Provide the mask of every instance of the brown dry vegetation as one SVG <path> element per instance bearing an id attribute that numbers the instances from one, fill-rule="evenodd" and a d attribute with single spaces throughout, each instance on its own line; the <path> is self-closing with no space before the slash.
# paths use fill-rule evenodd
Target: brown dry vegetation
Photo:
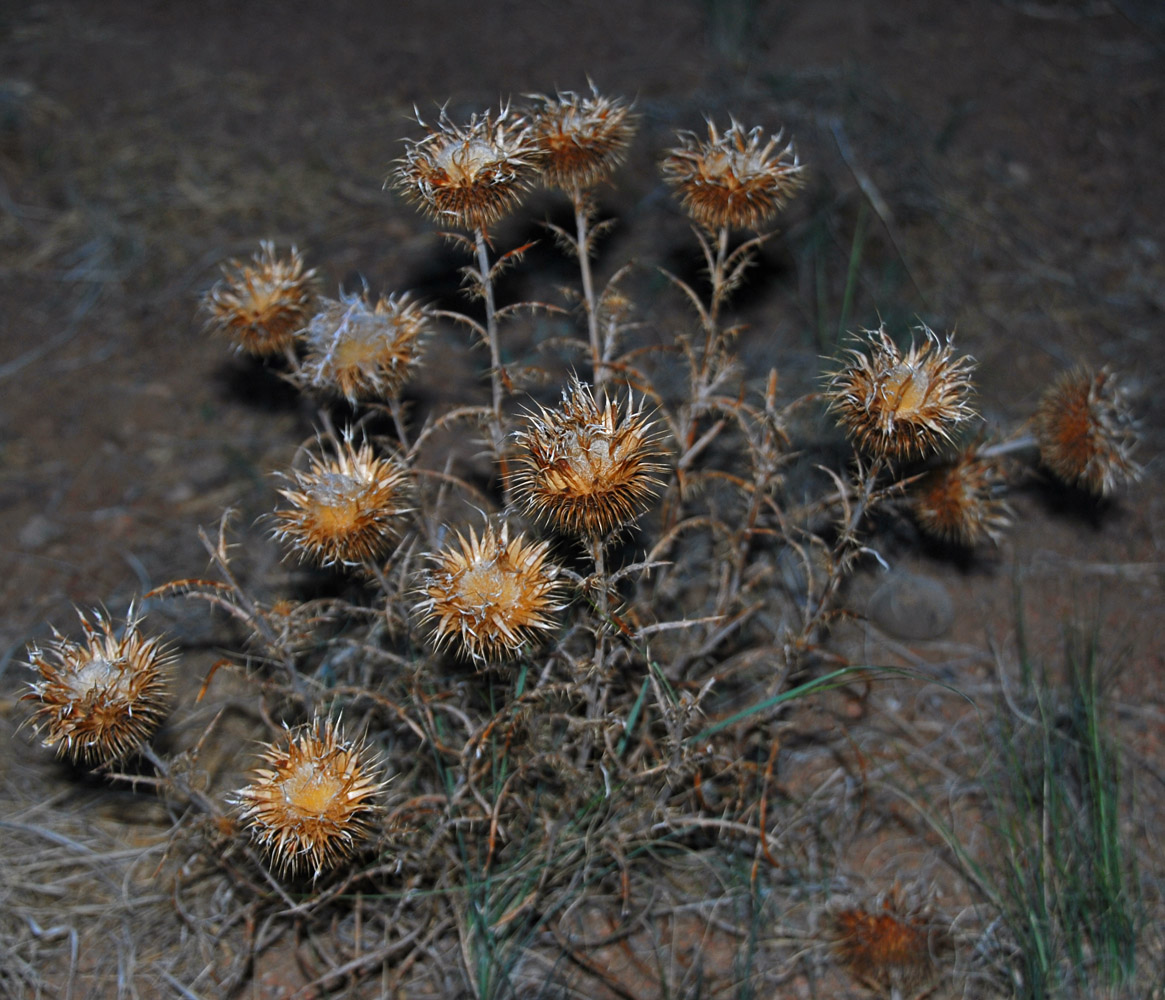
<path id="1" fill-rule="evenodd" d="M 942 996 L 1009 995 L 1014 945 L 974 867 L 999 855 L 996 749 L 1019 747 L 1004 776 L 1039 769 L 1037 703 L 1023 698 L 1021 655 L 1048 666 L 1051 720 L 1070 718 L 1073 673 L 1061 671 L 1067 632 L 1098 635 L 1108 724 L 1124 758 L 1120 830 L 1139 864 L 1140 972 L 1122 988 L 1075 984 L 1079 996 L 1160 995 L 1164 804 L 1160 473 L 1165 245 L 1159 189 L 1165 31 L 1152 5 L 1132 3 L 804 4 L 443 5 L 400 13 L 360 0 L 330 5 L 81 3 L 7 4 L 0 13 L 0 497 L 7 529 L 0 546 L 0 988 L 15 996 L 297 996 L 861 996 L 828 940 L 838 913 L 902 914 L 899 938 L 932 944 Z M 664 718 L 622 809 L 609 808 L 587 742 L 552 767 L 555 726 L 582 708 L 555 687 L 506 711 L 462 753 L 475 793 L 499 777 L 475 757 L 477 745 L 503 748 L 529 769 L 497 833 L 477 817 L 463 835 L 431 820 L 441 804 L 406 799 L 433 782 L 431 748 L 408 734 L 442 699 L 394 710 L 369 666 L 337 660 L 333 671 L 382 694 L 381 703 L 353 700 L 346 722 L 379 732 L 394 779 L 390 834 L 347 875 L 287 888 L 244 852 L 225 803 L 282 722 L 302 712 L 278 671 L 221 669 L 195 701 L 216 660 L 243 662 L 247 630 L 197 601 L 151 601 L 149 622 L 181 649 L 173 713 L 153 744 L 172 777 L 160 790 L 148 760 L 117 781 L 57 762 L 25 726 L 26 644 L 75 627 L 74 605 L 123 612 L 133 598 L 175 578 L 212 576 L 198 535 L 232 507 L 233 565 L 248 592 L 282 614 L 289 646 L 320 626 L 287 614 L 305 597 L 369 601 L 286 560 L 259 517 L 279 506 L 278 478 L 320 426 L 318 411 L 275 376 L 203 333 L 196 306 L 225 258 L 250 256 L 261 238 L 301 247 L 324 289 L 411 290 L 446 309 L 465 309 L 455 271 L 466 259 L 382 182 L 403 144 L 443 101 L 458 119 L 508 96 L 585 88 L 588 74 L 605 94 L 635 98 L 640 131 L 599 206 L 616 223 L 596 262 L 604 279 L 629 260 L 636 344 L 667 345 L 695 320 L 659 265 L 702 287 L 694 236 L 656 169 L 677 128 L 702 131 L 704 116 L 790 130 L 810 174 L 731 306 L 744 385 L 755 402 L 776 366 L 782 404 L 819 389 L 848 328 L 929 324 L 978 360 L 976 407 L 999 433 L 1024 424 L 1051 378 L 1078 363 L 1121 371 L 1140 417 L 1142 481 L 1099 503 L 1029 470 L 1010 490 L 1017 527 L 971 552 L 923 541 L 902 507 L 887 503 L 865 537 L 891 569 L 861 559 L 836 596 L 846 615 L 811 657 L 772 658 L 768 679 L 743 643 L 727 665 L 668 635 L 651 639 L 694 699 L 712 662 L 720 685 L 687 734 L 844 662 L 908 669 L 800 698 L 719 734 L 716 756 L 667 760 Z M 488 397 L 483 353 L 449 323 L 437 330 L 407 394 L 412 422 Z M 504 284 L 506 300 L 552 299 L 575 275 L 536 221 L 565 221 L 561 199 L 540 192 L 494 234 L 501 250 L 541 239 Z M 786 430 L 809 458 L 787 471 L 783 496 L 792 506 L 821 487 L 808 462 L 847 469 L 845 441 L 816 402 L 793 410 Z M 568 368 L 555 340 L 579 335 L 571 320 L 548 313 L 512 323 L 507 350 L 540 366 L 531 392 L 552 406 Z M 474 712 L 512 694 L 512 678 L 440 662 L 432 676 Z M 708 591 L 706 551 L 677 551 L 668 594 Z M 806 587 L 804 561 L 754 542 L 758 560 L 787 591 Z M 457 473 L 488 489 L 489 462 L 464 459 Z M 682 392 L 681 378 L 659 363 L 653 373 L 664 398 Z M 361 631 L 361 641 L 385 650 L 400 638 Z M 638 687 L 611 708 L 626 720 Z"/>

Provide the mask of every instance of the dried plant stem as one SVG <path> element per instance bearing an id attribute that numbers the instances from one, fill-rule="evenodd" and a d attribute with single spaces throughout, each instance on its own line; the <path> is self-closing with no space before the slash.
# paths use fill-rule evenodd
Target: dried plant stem
<path id="1" fill-rule="evenodd" d="M 490 432 L 495 455 L 498 461 L 504 488 L 508 491 L 508 471 L 504 453 L 504 441 L 505 437 L 502 407 L 505 391 L 505 379 L 501 357 L 497 315 L 487 239 L 483 229 L 477 227 L 474 232 L 480 290 L 485 310 L 487 339 L 490 352 L 490 367 L 492 398 L 492 414 L 490 422 Z"/>
<path id="2" fill-rule="evenodd" d="M 594 235 L 591 225 L 594 212 L 593 205 L 588 192 L 575 182 L 571 191 L 571 198 L 575 214 L 576 233 L 574 246 L 578 259 L 592 364 L 592 383 L 596 392 L 601 389 L 605 378 L 605 351 L 599 328 L 599 312 L 591 266 L 592 243 Z"/>
<path id="3" fill-rule="evenodd" d="M 1018 437 L 986 446 L 978 449 L 977 456 L 984 459 L 997 457 L 1019 451 L 1038 448 L 1038 444 L 1033 434 L 1025 434 Z"/>
<path id="4" fill-rule="evenodd" d="M 595 642 L 591 669 L 585 691 L 587 721 L 593 721 L 601 717 L 606 708 L 607 694 L 606 686 L 603 682 L 608 650 L 607 624 L 610 619 L 609 592 L 609 582 L 606 565 L 604 540 L 596 535 L 589 539 L 594 567 L 594 584 L 597 590 L 594 606 L 596 617 L 594 637 Z M 581 743 L 578 761 L 579 768 L 585 767 L 593 745 L 593 732 L 588 730 Z"/>

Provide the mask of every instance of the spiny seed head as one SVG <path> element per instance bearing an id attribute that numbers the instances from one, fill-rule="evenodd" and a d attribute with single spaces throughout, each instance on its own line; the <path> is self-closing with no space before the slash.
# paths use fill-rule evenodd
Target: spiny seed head
<path id="1" fill-rule="evenodd" d="M 309 455 L 310 468 L 283 474 L 288 486 L 277 490 L 290 506 L 274 512 L 275 525 L 274 535 L 301 556 L 323 566 L 364 564 L 381 556 L 397 537 L 408 513 L 411 481 L 407 467 L 394 457 L 377 457 L 366 440 L 356 446 L 349 431 L 330 456 Z"/>
<path id="2" fill-rule="evenodd" d="M 1010 508 L 1002 498 L 1005 482 L 1001 466 L 997 460 L 980 457 L 976 445 L 964 450 L 955 461 L 928 472 L 911 490 L 914 517 L 924 533 L 936 539 L 970 547 L 986 538 L 997 544 L 1012 521 Z"/>
<path id="3" fill-rule="evenodd" d="M 374 801 L 387 784 L 376 776 L 375 762 L 364 743 L 346 740 L 337 722 L 316 720 L 306 726 L 286 732 L 286 742 L 263 745 L 262 766 L 254 770 L 251 783 L 234 794 L 234 802 L 240 809 L 239 818 L 279 872 L 292 875 L 311 870 L 314 879 L 350 856 L 369 833 L 378 810 Z"/>
<path id="4" fill-rule="evenodd" d="M 894 892 L 884 900 L 880 909 L 873 912 L 863 907 L 845 909 L 832 916 L 831 927 L 835 952 L 844 966 L 858 982 L 884 995 L 913 995 L 933 983 L 938 974 L 937 959 L 949 949 L 949 932 L 925 912 L 908 910 Z"/>
<path id="5" fill-rule="evenodd" d="M 424 598 L 414 610 L 423 622 L 432 626 L 434 643 L 440 648 L 455 646 L 462 655 L 479 662 L 493 662 L 514 657 L 523 645 L 552 630 L 556 625 L 553 615 L 563 607 L 556 566 L 547 559 L 548 542 L 529 542 L 521 533 L 510 539 L 507 524 L 498 531 L 488 524 L 479 538 L 471 528 L 467 536 L 457 533 L 443 550 L 428 555 L 434 566 L 424 575 L 419 589 Z"/>
<path id="6" fill-rule="evenodd" d="M 524 451 L 515 485 L 531 515 L 548 521 L 565 532 L 598 538 L 631 522 L 657 490 L 662 465 L 656 460 L 661 454 L 653 423 L 644 416 L 643 403 L 628 402 L 622 407 L 605 395 L 601 403 L 595 400 L 590 388 L 574 377 L 563 395 L 559 408 L 527 414 L 526 428 L 516 436 Z"/>
<path id="7" fill-rule="evenodd" d="M 1096 495 L 1107 496 L 1114 492 L 1123 481 L 1137 481 L 1142 471 L 1132 457 L 1136 442 L 1135 426 L 1128 400 L 1115 375 L 1107 368 L 1095 372 L 1081 367 L 1061 375 L 1041 397 L 1033 422 L 1043 464 L 1059 479 Z"/>
<path id="8" fill-rule="evenodd" d="M 314 298 L 315 270 L 304 270 L 303 256 L 293 246 L 289 257 L 276 257 L 273 243 L 264 240 L 249 264 L 234 260 L 222 266 L 223 276 L 204 297 L 203 308 L 208 313 L 207 328 L 230 338 L 239 350 L 262 358 L 287 353 L 293 346 L 296 334 L 308 323 Z"/>
<path id="9" fill-rule="evenodd" d="M 168 698 L 168 668 L 175 658 L 159 638 L 142 636 L 135 608 L 131 606 L 119 637 L 109 617 L 98 610 L 91 619 L 78 611 L 84 638 L 80 643 L 65 638 L 54 628 L 53 638 L 42 646 L 29 646 L 29 665 L 40 676 L 23 699 L 39 703 L 30 721 L 43 739 L 43 744 L 77 763 L 96 764 L 114 762 L 135 750 L 154 733 L 165 717 Z"/>
<path id="10" fill-rule="evenodd" d="M 867 351 L 849 350 L 847 364 L 829 376 L 826 391 L 830 410 L 838 414 L 838 420 L 860 449 L 878 458 L 911 459 L 934 451 L 944 442 L 950 441 L 953 429 L 976 415 L 968 400 L 973 386 L 969 375 L 975 364 L 972 358 L 954 355 L 949 337 L 945 344 L 924 324 L 922 346 L 913 343 L 904 355 L 882 328 L 863 332 Z"/>
<path id="11" fill-rule="evenodd" d="M 732 118 L 729 129 L 721 135 L 712 121 L 708 120 L 708 141 L 686 131 L 678 133 L 680 144 L 667 152 L 662 163 L 663 178 L 677 190 L 683 207 L 697 223 L 713 233 L 727 227 L 758 229 L 774 217 L 803 184 L 802 168 L 792 143 L 783 144 L 783 132 L 767 138 L 760 127 L 747 130 Z"/>
<path id="12" fill-rule="evenodd" d="M 532 113 L 532 137 L 539 150 L 543 178 L 546 184 L 569 192 L 575 188 L 586 189 L 606 179 L 623 160 L 635 131 L 636 121 L 629 104 L 619 99 L 601 97 L 592 84 L 592 96 L 584 96 L 570 91 L 559 93 L 553 98 L 541 95 L 532 95 L 536 105 Z"/>
<path id="13" fill-rule="evenodd" d="M 474 114 L 466 125 L 454 124 L 442 107 L 436 127 L 427 126 L 417 114 L 417 122 L 429 130 L 421 140 L 406 140 L 406 154 L 398 160 L 388 182 L 435 220 L 470 230 L 485 230 L 515 207 L 537 173 L 538 150 L 527 123 L 510 115 L 509 105 L 504 105 L 495 117 L 492 113 Z"/>
<path id="14" fill-rule="evenodd" d="M 360 398 L 388 399 L 396 395 L 412 370 L 419 365 L 420 346 L 428 332 L 431 318 L 428 310 L 410 299 L 407 293 L 398 297 L 392 295 L 370 302 L 366 295 L 342 295 L 340 300 L 324 299 L 304 335 L 307 353 L 298 376 L 300 383 L 342 395 L 354 406 Z"/>

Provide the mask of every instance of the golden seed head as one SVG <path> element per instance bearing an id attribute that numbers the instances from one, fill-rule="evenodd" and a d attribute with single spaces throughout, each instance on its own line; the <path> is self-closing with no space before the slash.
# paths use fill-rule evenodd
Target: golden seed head
<path id="1" fill-rule="evenodd" d="M 527 414 L 527 427 L 516 436 L 524 451 L 515 485 L 531 515 L 547 520 L 565 532 L 599 538 L 629 523 L 655 494 L 662 465 L 656 460 L 661 454 L 653 423 L 644 416 L 642 400 L 637 406 L 630 398 L 623 408 L 604 394 L 601 404 L 596 401 L 589 387 L 573 377 L 557 409 Z"/>
<path id="2" fill-rule="evenodd" d="M 310 468 L 283 474 L 289 485 L 277 491 L 291 506 L 276 510 L 274 536 L 289 545 L 303 559 L 309 559 L 320 565 L 358 565 L 381 557 L 399 535 L 405 516 L 413 509 L 408 506 L 411 482 L 408 469 L 394 457 L 377 457 L 366 440 L 356 447 L 349 431 L 330 457 L 309 456 Z"/>
<path id="3" fill-rule="evenodd" d="M 296 334 L 307 324 L 313 305 L 315 270 L 304 270 L 303 257 L 294 246 L 286 259 L 277 257 L 272 243 L 264 240 L 249 265 L 233 260 L 222 267 L 223 277 L 212 287 L 203 300 L 203 309 L 208 313 L 207 328 L 230 338 L 239 350 L 260 357 L 284 354 L 293 346 Z"/>
<path id="4" fill-rule="evenodd" d="M 927 473 L 912 489 L 912 509 L 918 525 L 925 534 L 940 540 L 970 547 L 986 538 L 997 544 L 1012 521 L 1010 508 L 1001 496 L 1006 484 L 999 461 L 980 457 L 975 446 L 963 451 L 955 461 Z"/>
<path id="5" fill-rule="evenodd" d="M 78 612 L 85 638 L 80 642 L 69 640 L 53 629 L 53 638 L 42 647 L 29 646 L 29 664 L 40 676 L 23 699 L 39 703 L 30 721 L 43 739 L 43 744 L 77 763 L 97 764 L 115 761 L 138 748 L 156 730 L 165 717 L 168 698 L 168 668 L 175 658 L 159 637 L 144 637 L 138 629 L 139 620 L 132 605 L 119 638 L 108 615 L 96 611 L 92 620 Z"/>
<path id="6" fill-rule="evenodd" d="M 1081 368 L 1062 374 L 1041 398 L 1033 421 L 1042 463 L 1062 481 L 1101 496 L 1111 495 L 1122 482 L 1138 480 L 1142 469 L 1131 457 L 1137 441 L 1134 424 L 1128 401 L 1114 374 L 1107 367 L 1096 372 Z"/>
<path id="7" fill-rule="evenodd" d="M 511 118 L 507 104 L 495 116 L 488 112 L 482 115 L 474 114 L 464 127 L 451 122 L 443 107 L 436 127 L 425 126 L 429 133 L 420 140 L 406 140 L 406 154 L 398 160 L 388 182 L 434 219 L 469 230 L 486 230 L 516 206 L 536 175 L 538 151 L 526 122 Z M 426 125 L 417 115 L 418 124 Z"/>
<path id="8" fill-rule="evenodd" d="M 427 557 L 435 564 L 424 576 L 419 589 L 424 598 L 414 610 L 424 623 L 432 625 L 434 644 L 439 648 L 455 646 L 461 654 L 478 662 L 494 662 L 516 656 L 522 646 L 557 627 L 553 615 L 562 608 L 557 566 L 547 560 L 548 542 L 530 542 L 520 533 L 510 540 L 506 524 L 498 531 L 487 524 L 480 539 L 471 528 L 468 537 L 457 532 L 448 547 Z"/>
<path id="9" fill-rule="evenodd" d="M 950 441 L 952 429 L 976 415 L 968 400 L 972 387 L 970 374 L 975 362 L 967 356 L 955 357 L 950 340 L 943 344 L 929 328 L 923 326 L 924 344 L 914 345 L 904 355 L 882 328 L 864 332 L 868 352 L 849 350 L 848 364 L 829 376 L 825 393 L 838 420 L 859 448 L 877 457 L 904 459 L 919 457 L 937 449 L 944 442 Z"/>
<path id="10" fill-rule="evenodd" d="M 250 783 L 234 795 L 240 820 L 282 874 L 296 874 L 310 870 L 314 878 L 349 857 L 368 834 L 377 811 L 374 801 L 387 784 L 375 776 L 375 764 L 365 744 L 345 739 L 337 723 L 318 720 L 286 735 L 286 744 L 265 744 L 260 767 L 255 770 Z"/>
<path id="11" fill-rule="evenodd" d="M 536 104 L 532 117 L 532 137 L 539 151 L 543 179 L 547 185 L 567 191 L 589 188 L 606 179 L 623 160 L 635 131 L 636 121 L 629 104 L 622 100 L 601 97 L 592 85 L 592 94 L 588 97 L 570 91 L 559 93 L 553 98 L 541 95 L 532 96 Z"/>
<path id="12" fill-rule="evenodd" d="M 354 406 L 360 398 L 388 399 L 396 395 L 412 370 L 419 365 L 421 343 L 429 331 L 430 315 L 427 309 L 410 300 L 407 293 L 399 297 L 391 295 L 371 303 L 365 295 L 343 295 L 340 300 L 325 299 L 305 332 L 306 355 L 298 376 L 300 383 L 342 395 Z"/>
<path id="13" fill-rule="evenodd" d="M 932 984 L 938 975 L 937 959 L 949 949 L 949 932 L 925 912 L 908 912 L 893 892 L 883 903 L 880 911 L 871 912 L 860 906 L 835 913 L 831 919 L 834 948 L 837 956 L 855 980 L 884 995 L 910 995 Z"/>
<path id="14" fill-rule="evenodd" d="M 683 207 L 698 224 L 713 232 L 725 227 L 758 229 L 774 217 L 803 184 L 803 170 L 792 143 L 782 145 L 782 132 L 767 139 L 759 127 L 747 131 L 733 119 L 728 130 L 721 136 L 712 122 L 708 121 L 709 138 L 704 142 L 692 132 L 678 132 L 680 145 L 668 151 L 662 163 L 664 179 L 677 190 Z"/>

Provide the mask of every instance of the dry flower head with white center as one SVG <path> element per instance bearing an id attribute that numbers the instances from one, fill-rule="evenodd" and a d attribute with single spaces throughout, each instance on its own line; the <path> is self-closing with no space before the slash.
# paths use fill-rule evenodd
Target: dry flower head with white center
<path id="1" fill-rule="evenodd" d="M 922 345 L 914 343 L 903 353 L 882 327 L 857 336 L 865 350 L 851 349 L 844 365 L 828 377 L 825 393 L 830 408 L 859 450 L 878 458 L 911 459 L 931 454 L 952 441 L 955 430 L 977 415 L 971 404 L 973 359 L 955 354 L 949 338 L 944 344 L 930 328 L 922 326 Z"/>
<path id="2" fill-rule="evenodd" d="M 293 350 L 297 333 L 307 325 L 313 307 L 315 270 L 305 269 L 302 254 L 293 246 L 288 257 L 277 257 L 273 243 L 264 240 L 249 264 L 233 260 L 222 267 L 223 276 L 203 298 L 203 308 L 208 313 L 207 328 L 227 336 L 240 351 L 259 357 L 283 355 Z"/>
<path id="3" fill-rule="evenodd" d="M 274 511 L 274 535 L 302 559 L 322 566 L 367 564 L 383 555 L 400 534 L 411 508 L 411 476 L 406 466 L 396 458 L 377 456 L 367 440 L 355 445 L 350 432 L 335 446 L 331 456 L 309 455 L 309 468 L 282 474 L 288 485 L 277 490 L 289 506 Z"/>
<path id="4" fill-rule="evenodd" d="M 530 514 L 572 534 L 601 538 L 633 521 L 657 492 L 662 454 L 653 423 L 645 416 L 642 400 L 637 404 L 630 399 L 622 406 L 604 394 L 599 403 L 589 387 L 573 377 L 557 408 L 527 414 L 526 427 L 516 437 L 522 452 L 515 486 Z"/>
<path id="5" fill-rule="evenodd" d="M 694 221 L 712 233 L 727 228 L 759 229 L 773 219 L 804 183 L 802 168 L 792 144 L 784 142 L 781 132 L 767 138 L 760 126 L 748 130 L 734 120 L 722 135 L 712 121 L 708 121 L 708 137 L 706 141 L 692 132 L 679 132 L 679 145 L 667 151 L 661 167 L 665 181 L 675 189 L 685 210 Z"/>
<path id="6" fill-rule="evenodd" d="M 538 150 L 526 122 L 512 114 L 508 105 L 493 113 L 474 114 L 464 126 L 453 122 L 442 107 L 436 126 L 427 126 L 418 113 L 417 122 L 428 129 L 428 134 L 419 140 L 406 140 L 406 154 L 398 160 L 388 183 L 439 223 L 483 232 L 516 207 L 537 176 Z"/>
<path id="7" fill-rule="evenodd" d="M 360 399 L 383 401 L 396 396 L 406 380 L 420 362 L 420 348 L 430 326 L 429 312 L 406 295 L 388 296 L 371 303 L 366 295 L 344 295 L 340 300 L 324 299 L 303 334 L 306 354 L 296 379 L 302 384 L 343 395 L 354 407 Z"/>
<path id="8" fill-rule="evenodd" d="M 29 665 L 39 676 L 23 699 L 38 703 L 30 721 L 42 737 L 43 743 L 74 762 L 92 765 L 114 762 L 133 752 L 158 729 L 167 712 L 170 666 L 175 658 L 160 638 L 142 635 L 135 609 L 132 605 L 120 631 L 105 612 L 94 612 L 91 618 L 78 611 L 84 639 L 79 642 L 68 639 L 54 629 L 51 641 L 29 647 Z"/>
<path id="9" fill-rule="evenodd" d="M 360 741 L 345 739 L 338 722 L 316 720 L 300 729 L 286 732 L 286 741 L 263 745 L 262 765 L 254 770 L 251 782 L 234 795 L 240 819 L 279 872 L 294 875 L 310 871 L 314 879 L 349 857 L 370 834 L 377 811 L 376 800 L 387 783 L 377 775 L 375 763 L 367 747 Z"/>
<path id="10" fill-rule="evenodd" d="M 498 530 L 488 523 L 479 537 L 471 527 L 467 535 L 457 533 L 441 551 L 428 555 L 433 566 L 426 572 L 418 588 L 424 599 L 414 608 L 422 623 L 432 628 L 433 643 L 439 648 L 451 647 L 473 662 L 493 663 L 514 657 L 527 645 L 557 628 L 556 613 L 564 607 L 558 581 L 558 567 L 548 559 L 549 543 L 529 541 L 522 533 L 510 538 L 507 524 Z"/>

